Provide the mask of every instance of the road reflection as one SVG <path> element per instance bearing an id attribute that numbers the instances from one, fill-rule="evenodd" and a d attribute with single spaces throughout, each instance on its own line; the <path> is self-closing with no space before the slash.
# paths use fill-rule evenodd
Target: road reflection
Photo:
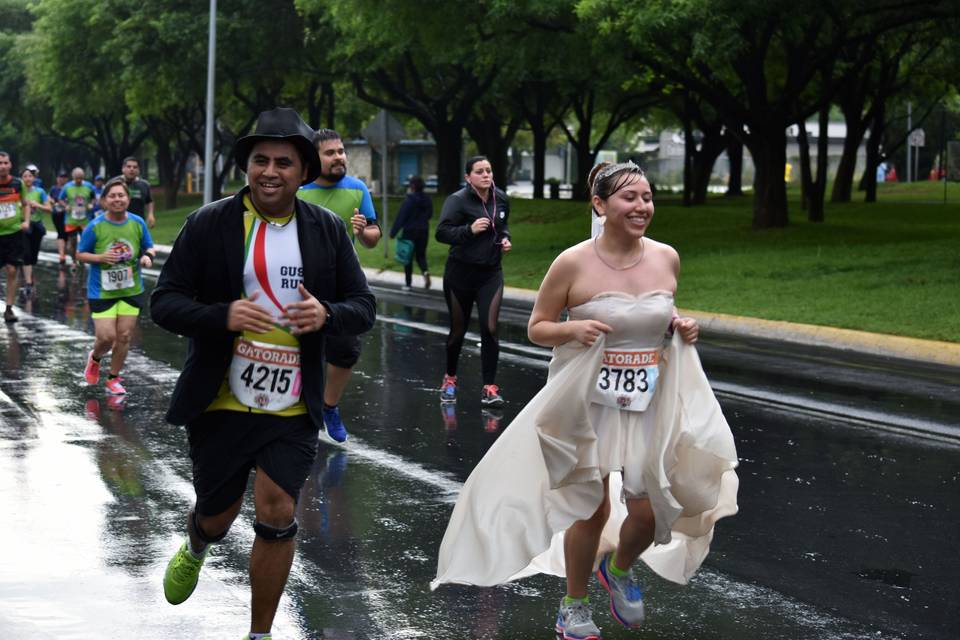
<path id="1" fill-rule="evenodd" d="M 249 507 L 211 558 L 195 595 L 179 608 L 164 603 L 160 586 L 165 562 L 183 534 L 181 517 L 193 498 L 184 432 L 162 419 L 185 344 L 142 319 L 126 375 L 130 392 L 123 403 L 82 382 L 83 358 L 93 339 L 80 275 L 50 267 L 38 269 L 38 296 L 21 322 L 0 332 L 0 495 L 11 519 L 0 531 L 0 546 L 18 551 L 0 556 L 0 625 L 14 637 L 98 638 L 105 620 L 123 637 L 147 638 L 240 636 L 247 622 L 246 558 L 253 534 Z M 960 449 L 844 425 L 740 399 L 727 399 L 722 404 L 737 438 L 741 458 L 741 514 L 720 523 L 705 569 L 685 588 L 643 574 L 651 613 L 650 624 L 637 634 L 625 631 L 598 615 L 606 638 L 954 638 L 960 626 L 956 603 L 960 559 L 955 540 L 942 532 L 957 530 L 960 505 Z M 450 406 L 438 402 L 445 323 L 440 311 L 380 302 L 384 320 L 370 333 L 342 407 L 353 438 L 346 448 L 321 447 L 298 506 L 300 550 L 274 634 L 279 638 L 549 638 L 562 580 L 542 576 L 492 590 L 453 585 L 430 593 L 439 541 L 461 482 L 543 381 L 546 372 L 517 359 L 504 359 L 499 376 L 507 401 L 501 412 L 485 411 L 479 401 L 480 355 L 472 344 L 463 352 L 460 402 Z M 605 602 L 597 589 L 590 598 Z"/>

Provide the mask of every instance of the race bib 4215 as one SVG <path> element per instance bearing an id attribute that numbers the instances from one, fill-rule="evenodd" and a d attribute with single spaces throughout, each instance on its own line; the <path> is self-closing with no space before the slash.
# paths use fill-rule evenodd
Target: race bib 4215
<path id="1" fill-rule="evenodd" d="M 229 376 L 230 390 L 239 402 L 246 406 L 267 411 L 280 411 L 293 405 L 300 399 L 301 385 L 300 348 L 264 343 L 238 338 L 235 345 Z"/>

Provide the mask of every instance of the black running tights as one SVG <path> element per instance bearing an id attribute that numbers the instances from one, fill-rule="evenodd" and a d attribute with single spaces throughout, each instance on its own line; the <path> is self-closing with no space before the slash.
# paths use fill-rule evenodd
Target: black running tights
<path id="1" fill-rule="evenodd" d="M 450 320 L 450 330 L 446 344 L 446 374 L 456 376 L 459 357 L 467 330 L 474 303 L 477 304 L 480 322 L 482 375 L 484 385 L 495 383 L 499 352 L 499 343 L 497 335 L 497 327 L 504 286 L 502 270 L 498 267 L 484 267 L 448 260 L 444 274 L 443 289 Z"/>

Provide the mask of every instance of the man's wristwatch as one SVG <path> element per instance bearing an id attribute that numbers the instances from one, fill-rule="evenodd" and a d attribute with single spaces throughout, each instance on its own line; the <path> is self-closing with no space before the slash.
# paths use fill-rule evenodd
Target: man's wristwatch
<path id="1" fill-rule="evenodd" d="M 326 312 L 326 317 L 324 322 L 324 326 L 331 322 L 334 316 L 332 308 L 329 303 L 324 301 L 320 301 L 321 305 L 322 305 Z"/>

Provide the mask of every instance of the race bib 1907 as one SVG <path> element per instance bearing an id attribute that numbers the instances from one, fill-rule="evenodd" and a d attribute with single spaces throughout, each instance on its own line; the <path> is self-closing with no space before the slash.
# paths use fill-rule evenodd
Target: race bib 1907
<path id="1" fill-rule="evenodd" d="M 301 390 L 300 348 L 251 341 L 241 337 L 236 340 L 229 376 L 230 390 L 240 403 L 246 406 L 267 411 L 281 411 L 299 402 Z"/>
<path id="2" fill-rule="evenodd" d="M 103 268 L 101 271 L 101 289 L 105 291 L 113 291 L 125 289 L 134 286 L 133 275 L 133 268 L 130 266 L 115 266 L 111 268 Z"/>
<path id="3" fill-rule="evenodd" d="M 604 350 L 603 361 L 591 398 L 592 402 L 624 410 L 641 412 L 646 409 L 652 398 L 658 378 L 659 351 L 655 350 Z"/>

